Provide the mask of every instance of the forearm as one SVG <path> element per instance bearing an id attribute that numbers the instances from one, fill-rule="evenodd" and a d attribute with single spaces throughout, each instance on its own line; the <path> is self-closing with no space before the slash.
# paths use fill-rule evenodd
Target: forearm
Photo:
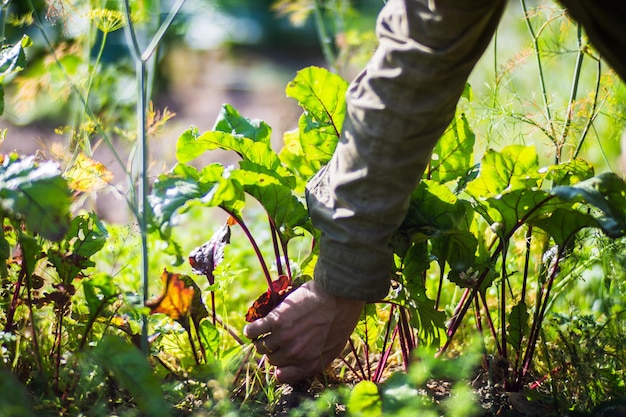
<path id="1" fill-rule="evenodd" d="M 336 295 L 373 301 L 384 297 L 388 290 L 392 255 L 389 240 L 405 216 L 410 194 L 419 180 L 430 159 L 431 151 L 454 115 L 455 108 L 470 72 L 488 44 L 504 7 L 504 1 L 466 1 L 420 2 L 413 0 L 390 0 L 380 14 L 377 29 L 379 47 L 366 68 L 352 84 L 347 95 L 347 115 L 340 142 L 330 163 L 309 185 L 309 208 L 314 224 L 322 231 L 320 254 L 314 277 L 324 289 Z M 435 11 L 427 8 L 434 3 Z"/>

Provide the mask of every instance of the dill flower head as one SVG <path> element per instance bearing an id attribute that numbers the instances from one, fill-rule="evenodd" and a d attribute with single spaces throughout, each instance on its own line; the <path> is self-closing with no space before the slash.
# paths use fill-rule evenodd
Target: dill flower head
<path id="1" fill-rule="evenodd" d="M 115 31 L 121 28 L 125 25 L 126 21 L 125 16 L 121 12 L 104 8 L 99 9 L 94 9 L 89 11 L 87 15 L 92 22 L 96 25 L 98 29 L 105 33 L 110 33 Z"/>

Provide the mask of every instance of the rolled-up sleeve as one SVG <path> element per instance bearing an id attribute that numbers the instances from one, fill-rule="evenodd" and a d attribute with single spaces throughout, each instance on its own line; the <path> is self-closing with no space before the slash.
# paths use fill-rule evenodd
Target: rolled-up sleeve
<path id="1" fill-rule="evenodd" d="M 331 161 L 308 184 L 307 200 L 313 224 L 321 230 L 320 255 L 315 270 L 315 280 L 324 289 L 339 296 L 370 301 L 380 300 L 388 294 L 393 254 L 389 244 L 391 236 L 406 215 L 410 195 L 427 166 L 433 148 L 453 117 L 456 105 L 471 71 L 488 44 L 499 21 L 505 4 L 503 0 L 478 1 L 390 0 L 380 12 L 377 23 L 379 46 L 364 70 L 352 83 L 347 94 L 347 114 L 341 137 Z"/>

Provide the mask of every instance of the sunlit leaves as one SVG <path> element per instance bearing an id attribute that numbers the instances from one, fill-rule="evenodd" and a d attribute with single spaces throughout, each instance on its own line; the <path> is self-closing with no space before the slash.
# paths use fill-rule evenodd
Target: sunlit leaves
<path id="1" fill-rule="evenodd" d="M 552 181 L 555 187 L 556 186 L 572 185 L 584 180 L 591 178 L 594 174 L 594 169 L 592 165 L 581 159 L 575 159 L 564 163 L 548 166 L 546 174 L 546 179 Z"/>
<path id="2" fill-rule="evenodd" d="M 552 198 L 547 192 L 537 189 L 516 189 L 512 191 L 492 197 L 487 198 L 484 202 L 480 201 L 477 203 L 476 210 L 482 214 L 493 226 L 492 229 L 501 237 L 509 236 L 523 224 L 539 214 L 543 211 L 554 209 L 546 205 L 551 202 L 556 204 L 560 203 Z"/>
<path id="3" fill-rule="evenodd" d="M 382 398 L 377 385 L 371 381 L 360 381 L 353 389 L 351 393 L 347 408 L 350 414 L 365 417 L 377 417 L 382 416 Z"/>
<path id="4" fill-rule="evenodd" d="M 117 298 L 119 290 L 115 284 L 113 276 L 103 273 L 98 273 L 84 281 L 82 286 L 89 310 L 90 317 L 93 319 L 102 313 L 102 308 Z"/>
<path id="5" fill-rule="evenodd" d="M 523 337 L 528 334 L 529 327 L 528 322 L 530 316 L 528 312 L 528 308 L 523 301 L 513 306 L 509 315 L 508 316 L 508 322 L 506 338 L 507 342 L 517 349 L 521 346 Z"/>
<path id="6" fill-rule="evenodd" d="M 330 160 L 339 138 L 345 116 L 345 95 L 348 83 L 339 76 L 319 67 L 309 67 L 299 71 L 294 79 L 288 85 L 286 89 L 286 95 L 297 100 L 304 110 L 298 123 L 300 148 L 293 145 L 289 150 L 293 152 L 300 152 L 307 160 L 324 164 Z"/>
<path id="7" fill-rule="evenodd" d="M 231 105 L 224 105 L 213 130 L 201 134 L 194 128 L 190 128 L 179 137 L 177 144 L 177 159 L 181 162 L 168 174 L 160 176 L 156 182 L 150 200 L 154 214 L 155 226 L 160 229 L 162 237 L 167 237 L 172 217 L 177 210 L 197 204 L 225 208 L 233 214 L 239 216 L 239 211 L 243 206 L 244 194 L 249 194 L 260 202 L 285 240 L 295 236 L 293 228 L 304 225 L 308 220 L 308 214 L 304 206 L 295 193 L 296 182 L 292 171 L 284 165 L 270 145 L 270 137 L 271 129 L 262 121 L 245 119 Z M 219 164 L 214 164 L 207 175 L 201 174 L 191 167 L 183 164 L 192 161 L 208 151 L 217 149 L 233 151 L 241 157 L 239 168 L 225 169 Z"/>
<path id="8" fill-rule="evenodd" d="M 464 114 L 458 113 L 450 125 L 435 147 L 428 171 L 430 178 L 435 181 L 442 183 L 457 179 L 467 174 L 468 169 L 472 166 L 473 148 L 475 141 L 475 137 Z"/>
<path id="9" fill-rule="evenodd" d="M 152 314 L 158 313 L 162 313 L 174 320 L 178 321 L 189 316 L 191 311 L 192 303 L 194 296 L 194 288 L 187 286 L 179 274 L 171 273 L 166 270 L 161 274 L 161 280 L 164 286 L 163 291 L 157 298 L 148 301 L 145 305 L 149 307 Z"/>
<path id="10" fill-rule="evenodd" d="M 505 148 L 499 152 L 494 150 L 487 150 L 481 161 L 480 172 L 478 177 L 467 185 L 466 191 L 476 199 L 486 198 L 495 196 L 508 190 L 514 190 L 522 188 L 529 188 L 536 187 L 541 177 L 538 164 L 538 158 L 534 147 L 526 147 L 518 145 L 513 145 Z"/>
<path id="11" fill-rule="evenodd" d="M 248 138 L 255 142 L 261 142 L 270 145 L 271 136 L 271 127 L 264 121 L 257 119 L 248 119 L 244 117 L 232 106 L 228 104 L 224 104 L 221 109 L 215 124 L 212 130 L 238 135 Z"/>
<path id="12" fill-rule="evenodd" d="M 60 240 L 69 228 L 69 217 L 70 195 L 66 180 L 61 177 L 58 165 L 52 162 L 36 163 L 34 157 L 21 158 L 14 154 L 9 156 L 5 156 L 0 167 L 0 210 L 7 216 L 16 220 L 23 220 L 29 230 L 51 240 Z"/>
<path id="13" fill-rule="evenodd" d="M 242 185 L 245 191 L 257 199 L 263 206 L 269 215 L 279 227 L 286 226 L 286 228 L 281 231 L 287 238 L 294 237 L 292 229 L 297 226 L 301 226 L 307 222 L 308 218 L 308 213 L 302 202 L 293 194 L 292 189 L 276 180 L 274 176 L 268 175 L 250 170 L 237 170 L 232 173 L 232 178 Z"/>
<path id="14" fill-rule="evenodd" d="M 70 168 L 66 171 L 65 176 L 69 183 L 69 187 L 73 190 L 80 192 L 95 192 L 107 187 L 113 178 L 113 174 L 100 162 L 94 160 L 83 153 L 79 153 Z"/>

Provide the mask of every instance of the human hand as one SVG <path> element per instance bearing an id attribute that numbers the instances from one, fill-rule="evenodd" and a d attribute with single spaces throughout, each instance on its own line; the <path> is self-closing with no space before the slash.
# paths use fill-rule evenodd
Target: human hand
<path id="1" fill-rule="evenodd" d="M 313 281 L 309 281 L 291 293 L 265 317 L 257 320 L 245 326 L 244 333 L 248 338 L 253 339 L 258 352 L 267 355 L 268 361 L 277 367 L 276 376 L 279 383 L 294 383 L 321 371 L 339 355 L 356 325 L 365 304 L 364 301 L 338 297 L 324 290 Z"/>

